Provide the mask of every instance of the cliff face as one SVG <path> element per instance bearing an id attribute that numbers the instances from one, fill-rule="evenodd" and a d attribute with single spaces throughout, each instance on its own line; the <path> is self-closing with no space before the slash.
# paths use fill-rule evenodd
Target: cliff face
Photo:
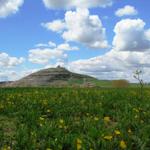
<path id="1" fill-rule="evenodd" d="M 89 82 L 97 79 L 85 75 L 81 75 L 79 74 L 73 73 L 64 68 L 60 67 L 56 67 L 58 68 L 52 68 L 46 69 L 39 71 L 21 79 L 22 80 L 15 81 L 8 85 L 11 86 L 17 86 L 22 87 L 27 86 L 31 87 L 30 86 L 34 87 L 35 86 L 56 86 L 67 85 L 80 84 L 85 84 L 85 82 Z"/>

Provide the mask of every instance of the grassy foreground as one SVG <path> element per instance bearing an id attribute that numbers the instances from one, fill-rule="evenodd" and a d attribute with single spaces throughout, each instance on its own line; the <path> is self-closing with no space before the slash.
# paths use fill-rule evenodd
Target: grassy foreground
<path id="1" fill-rule="evenodd" d="M 70 89 L 64 88 L 60 89 L 44 88 L 18 88 L 14 89 L 0 89 L 0 150 L 118 150 L 122 149 L 133 150 L 150 150 L 150 89 L 145 89 L 143 99 L 140 99 L 138 93 L 138 89 Z"/>

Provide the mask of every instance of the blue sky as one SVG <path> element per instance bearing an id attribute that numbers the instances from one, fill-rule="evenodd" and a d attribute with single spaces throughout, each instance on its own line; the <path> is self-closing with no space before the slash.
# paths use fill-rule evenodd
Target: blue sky
<path id="1" fill-rule="evenodd" d="M 11 0 L 5 0 L 7 1 L 0 0 L 0 67 L 1 65 L 0 78 L 1 81 L 5 79 L 10 80 L 15 80 L 27 74 L 42 68 L 54 67 L 60 63 L 62 65 L 75 72 L 92 75 L 101 79 L 112 79 L 125 78 L 129 80 L 133 80 L 131 73 L 137 69 L 143 69 L 143 72 L 146 72 L 144 76 L 145 80 L 149 81 L 147 69 L 149 69 L 148 58 L 150 49 L 149 44 L 150 39 L 149 38 L 150 20 L 149 11 L 150 1 L 136 0 L 98 0 L 94 6 L 91 4 L 85 6 L 88 2 L 87 0 L 83 0 L 82 4 L 78 3 L 68 7 L 67 2 L 69 0 L 65 0 L 66 6 L 61 0 L 57 0 L 58 4 L 56 2 L 54 7 L 52 0 L 38 0 L 34 1 L 28 0 L 12 0 L 11 7 L 6 7 L 6 4 L 10 2 Z M 83 16 L 80 21 L 88 24 L 76 32 L 73 27 L 73 37 L 67 34 L 67 37 L 63 37 L 63 33 L 70 31 L 72 27 L 68 28 L 67 25 L 71 22 L 66 22 L 65 15 L 68 11 L 72 12 L 68 18 L 73 14 L 73 12 L 79 15 L 88 11 L 87 20 Z M 118 46 L 116 41 L 113 45 L 114 36 L 118 37 L 119 41 L 127 39 L 119 34 L 123 33 L 118 29 L 116 34 L 114 31 L 115 26 L 121 21 L 128 26 L 133 26 L 130 24 L 134 24 L 133 30 L 131 33 L 127 28 L 125 30 L 130 39 L 129 42 L 138 42 L 143 39 L 143 45 L 137 45 L 133 48 L 131 44 L 123 43 L 124 47 L 120 48 L 120 44 Z M 54 23 L 55 19 L 66 25 L 62 30 L 58 30 L 54 32 L 53 28 L 55 28 Z M 89 18 L 94 15 L 98 17 L 95 21 L 101 21 L 102 26 L 100 28 L 98 22 L 93 29 Z M 134 34 L 134 27 L 139 27 L 139 34 L 135 34 L 143 36 L 148 35 L 148 37 L 140 39 L 136 37 L 130 38 Z M 122 16 L 115 15 L 116 11 L 120 9 L 124 10 Z M 69 44 L 69 49 L 64 45 L 62 49 L 57 49 L 61 44 Z M 52 47 L 48 46 L 49 41 L 55 43 L 57 47 Z M 125 6 L 130 6 L 136 13 L 126 9 L 125 11 Z M 46 23 L 53 23 L 53 27 L 45 27 Z M 89 33 L 90 37 L 83 37 L 84 32 Z M 47 44 L 46 46 L 34 47 L 38 44 Z M 100 46 L 104 41 L 108 41 L 105 46 Z M 142 24 L 142 22 L 146 23 L 140 28 L 138 24 Z M 96 46 L 91 46 L 92 44 L 96 44 L 96 41 L 100 43 Z M 110 65 L 113 63 L 118 64 L 116 67 Z M 109 2 L 113 2 L 111 6 L 107 6 Z M 146 61 L 142 60 L 146 56 L 147 56 Z M 78 22 L 78 20 L 72 20 L 72 22 Z M 105 8 L 101 7 L 103 2 Z M 87 42 L 90 38 L 91 44 Z M 118 63 L 113 61 L 118 59 Z M 99 31 L 99 34 L 93 34 Z M 126 57 L 122 61 L 122 57 Z M 139 18 L 141 21 L 137 22 Z M 57 51 L 54 53 L 50 51 Z M 30 58 L 35 56 L 37 58 Z M 137 60 L 133 62 L 130 60 Z M 127 65 L 123 66 L 125 62 Z M 77 12 L 80 7 L 82 8 Z M 102 33 L 104 28 L 105 32 Z M 91 60 L 94 59 L 95 63 Z M 83 3 L 85 4 L 83 9 Z M 87 30 L 84 28 L 87 27 Z M 74 47 L 76 47 L 74 51 Z"/>

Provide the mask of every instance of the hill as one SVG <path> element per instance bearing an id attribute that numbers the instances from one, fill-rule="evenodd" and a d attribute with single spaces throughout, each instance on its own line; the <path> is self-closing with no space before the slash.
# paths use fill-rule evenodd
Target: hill
<path id="1" fill-rule="evenodd" d="M 64 68 L 59 66 L 56 68 L 50 68 L 41 70 L 37 72 L 31 74 L 17 81 L 6 84 L 6 86 L 25 87 L 32 87 L 49 86 L 55 86 L 53 87 L 60 86 L 94 86 L 97 84 L 98 80 L 98 79 L 85 75 L 83 75 L 71 72 Z"/>

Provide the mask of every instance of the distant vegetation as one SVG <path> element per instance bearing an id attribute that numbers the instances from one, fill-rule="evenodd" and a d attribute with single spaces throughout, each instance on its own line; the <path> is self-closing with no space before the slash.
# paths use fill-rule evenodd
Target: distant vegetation
<path id="1" fill-rule="evenodd" d="M 144 89 L 144 96 L 141 101 L 138 90 L 139 89 L 134 88 L 116 89 L 82 88 L 10 88 L 5 89 L 0 89 L 0 149 L 5 150 L 119 150 L 123 149 L 130 150 L 149 150 L 150 146 L 150 133 L 149 135 L 150 127 L 150 93 L 149 89 Z"/>
<path id="2" fill-rule="evenodd" d="M 130 83 L 129 85 L 129 81 L 125 80 L 116 80 L 112 81 L 112 86 L 116 88 L 125 88 L 129 87 Z"/>

